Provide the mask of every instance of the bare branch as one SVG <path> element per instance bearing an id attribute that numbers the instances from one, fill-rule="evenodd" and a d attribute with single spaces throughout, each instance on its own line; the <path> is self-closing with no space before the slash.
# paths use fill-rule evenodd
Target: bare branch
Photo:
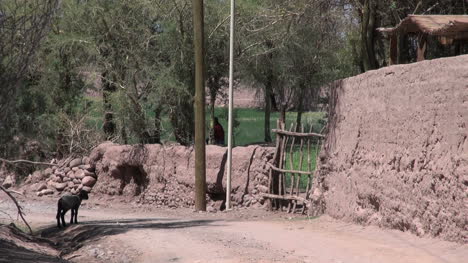
<path id="1" fill-rule="evenodd" d="M 209 40 L 215 32 L 216 32 L 218 28 L 224 24 L 230 17 L 230 15 L 228 16 L 219 23 L 211 32 L 208 37 Z"/>
<path id="2" fill-rule="evenodd" d="M 5 162 L 11 164 L 21 163 L 25 163 L 37 165 L 44 165 L 53 166 L 57 166 L 57 164 L 48 163 L 42 162 L 37 162 L 26 160 L 9 160 L 1 158 L 0 159 L 1 162 Z"/>
<path id="3" fill-rule="evenodd" d="M 16 206 L 18 211 L 18 215 L 22 218 L 23 221 L 29 229 L 31 235 L 32 234 L 33 234 L 32 228 L 30 226 L 26 220 L 25 221 L 23 209 L 18 202 L 15 197 L 12 196 L 11 192 L 13 192 L 18 193 L 15 191 L 13 191 L 5 189 L 3 186 L 0 186 L 0 190 L 4 191 L 12 200 Z"/>

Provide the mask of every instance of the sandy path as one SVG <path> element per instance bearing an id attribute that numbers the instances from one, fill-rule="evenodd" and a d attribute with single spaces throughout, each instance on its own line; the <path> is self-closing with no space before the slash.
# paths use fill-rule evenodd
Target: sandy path
<path id="1" fill-rule="evenodd" d="M 294 218 L 288 219 L 286 214 L 274 214 L 272 219 L 261 218 L 269 215 L 261 212 L 261 216 L 248 219 L 239 219 L 239 211 L 214 214 L 199 214 L 184 210 L 148 211 L 123 206 L 112 208 L 90 205 L 83 207 L 80 211 L 81 224 L 67 229 L 67 231 L 80 231 L 86 228 L 92 228 L 89 233 L 91 241 L 85 241 L 83 247 L 66 257 L 76 262 L 255 262 L 281 262 L 354 263 L 377 262 L 381 263 L 416 262 L 429 263 L 433 262 L 454 263 L 468 262 L 468 246 L 429 238 L 419 238 L 407 233 L 370 227 L 364 227 L 334 220 L 326 216 L 314 219 Z M 27 206 L 29 220 L 37 227 L 54 226 L 54 202 L 39 202 Z M 2 203 L 0 210 L 11 211 L 11 207 Z"/>
<path id="2" fill-rule="evenodd" d="M 391 231 L 384 231 L 374 228 L 364 228 L 352 225 L 347 225 L 325 217 L 306 222 L 288 222 L 284 221 L 272 222 L 257 221 L 253 222 L 222 221 L 187 229 L 135 230 L 122 235 L 111 237 L 115 242 L 124 242 L 130 244 L 133 249 L 140 251 L 141 255 L 137 258 L 138 262 L 295 262 L 405 262 L 468 262 L 468 247 L 436 240 L 416 238 L 407 234 Z"/>

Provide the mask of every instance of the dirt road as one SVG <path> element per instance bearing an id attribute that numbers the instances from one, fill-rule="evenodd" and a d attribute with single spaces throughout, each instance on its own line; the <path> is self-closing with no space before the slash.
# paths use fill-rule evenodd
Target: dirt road
<path id="1" fill-rule="evenodd" d="M 241 210 L 215 213 L 195 213 L 189 210 L 159 210 L 120 203 L 116 201 L 89 202 L 80 209 L 79 219 L 80 223 L 59 231 L 55 226 L 55 200 L 31 200 L 26 206 L 28 217 L 34 228 L 42 231 L 42 236 L 56 241 L 61 249 L 70 252 L 63 257 L 74 262 L 237 262 L 307 262 L 322 263 L 409 262 L 432 262 L 455 263 L 468 262 L 468 245 L 457 244 L 434 239 L 422 238 L 398 231 L 384 230 L 374 227 L 364 227 L 334 220 L 326 216 L 310 219 L 294 217 L 281 213 L 270 214 L 263 211 Z M 14 215 L 14 207 L 8 202 L 0 202 L 0 211 Z M 0 213 L 0 222 L 6 220 L 4 213 Z"/>

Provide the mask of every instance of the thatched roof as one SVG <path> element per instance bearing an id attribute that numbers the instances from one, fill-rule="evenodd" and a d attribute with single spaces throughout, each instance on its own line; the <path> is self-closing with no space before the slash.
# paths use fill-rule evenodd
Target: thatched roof
<path id="1" fill-rule="evenodd" d="M 456 39 L 468 39 L 468 15 L 410 15 L 393 28 L 378 28 L 377 30 L 381 32 L 390 34 L 401 33 L 405 34 L 408 33 L 425 33 L 434 36 L 448 37 Z"/>

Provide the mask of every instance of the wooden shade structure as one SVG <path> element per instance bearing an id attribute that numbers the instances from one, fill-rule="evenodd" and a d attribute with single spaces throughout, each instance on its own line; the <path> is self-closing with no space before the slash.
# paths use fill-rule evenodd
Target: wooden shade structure
<path id="1" fill-rule="evenodd" d="M 390 38 L 390 64 L 397 64 L 398 50 L 398 36 L 404 35 L 412 32 L 418 36 L 417 62 L 425 59 L 425 55 L 427 38 L 429 36 L 437 38 L 441 44 L 446 45 L 452 44 L 454 40 L 468 41 L 468 15 L 409 15 L 396 26 L 392 28 L 378 28 L 377 31 L 381 32 Z"/>

